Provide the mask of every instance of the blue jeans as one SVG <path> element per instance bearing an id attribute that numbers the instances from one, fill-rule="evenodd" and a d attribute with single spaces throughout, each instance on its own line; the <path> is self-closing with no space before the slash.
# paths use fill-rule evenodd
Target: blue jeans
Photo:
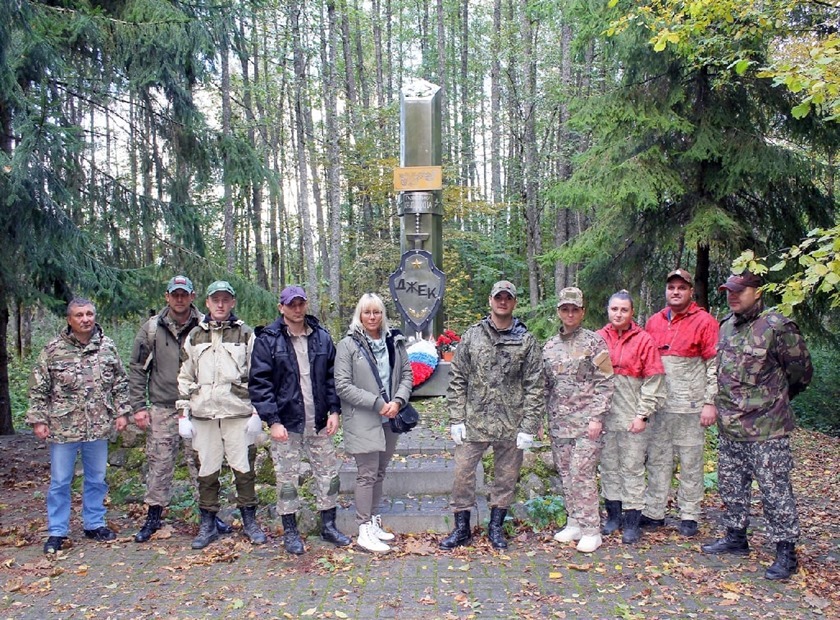
<path id="1" fill-rule="evenodd" d="M 108 440 L 93 441 L 50 444 L 51 468 L 51 480 L 47 498 L 48 525 L 49 535 L 66 537 L 69 532 L 69 525 L 71 509 L 71 484 L 74 475 L 76 456 L 81 451 L 84 476 L 82 514 L 84 529 L 92 530 L 106 525 L 104 501 L 108 488 L 105 478 L 108 450 Z"/>

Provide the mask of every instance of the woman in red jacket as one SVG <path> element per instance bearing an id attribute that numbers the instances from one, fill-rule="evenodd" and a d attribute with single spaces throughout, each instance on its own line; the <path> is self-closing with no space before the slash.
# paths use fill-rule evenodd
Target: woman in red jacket
<path id="1" fill-rule="evenodd" d="M 610 296 L 608 308 L 609 323 L 598 332 L 605 340 L 609 349 L 614 372 L 615 390 L 605 422 L 605 443 L 600 462 L 601 486 L 608 518 L 602 530 L 604 534 L 609 534 L 622 527 L 622 542 L 629 545 L 641 539 L 639 522 L 644 504 L 645 478 L 645 454 L 650 433 L 646 432 L 649 419 L 665 395 L 664 367 L 653 339 L 633 321 L 633 303 L 629 293 L 624 289 Z"/>

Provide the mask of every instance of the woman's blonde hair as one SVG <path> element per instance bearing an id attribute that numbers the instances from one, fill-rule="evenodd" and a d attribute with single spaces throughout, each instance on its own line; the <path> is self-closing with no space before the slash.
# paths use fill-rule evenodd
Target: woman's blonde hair
<path id="1" fill-rule="evenodd" d="M 350 325 L 351 330 L 358 330 L 365 331 L 364 327 L 361 321 L 361 315 L 365 310 L 372 309 L 381 311 L 382 315 L 382 321 L 380 327 L 380 336 L 384 337 L 390 330 L 385 304 L 381 297 L 374 293 L 365 293 L 360 298 L 355 308 Z"/>

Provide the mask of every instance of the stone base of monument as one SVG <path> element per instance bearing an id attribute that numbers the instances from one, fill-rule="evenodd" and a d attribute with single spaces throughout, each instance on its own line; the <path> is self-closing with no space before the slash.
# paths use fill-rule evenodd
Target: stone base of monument
<path id="1" fill-rule="evenodd" d="M 409 433 L 400 436 L 394 457 L 388 468 L 383 485 L 383 498 L 379 509 L 386 529 L 398 533 L 417 533 L 426 532 L 447 533 L 454 527 L 452 511 L 449 502 L 454 476 L 454 444 L 448 436 L 441 437 L 440 431 L 428 428 L 421 422 L 421 426 Z M 353 502 L 357 470 L 353 456 L 343 455 L 344 461 L 340 469 L 340 496 L 336 522 L 339 528 L 348 535 L 358 533 Z M 476 471 L 477 506 L 472 517 L 472 524 L 486 522 L 489 517 L 486 496 L 488 492 L 482 462 L 478 462 Z"/>
<path id="2" fill-rule="evenodd" d="M 445 396 L 448 388 L 451 363 L 441 360 L 433 373 L 429 379 L 412 391 L 412 398 L 420 398 Z"/>

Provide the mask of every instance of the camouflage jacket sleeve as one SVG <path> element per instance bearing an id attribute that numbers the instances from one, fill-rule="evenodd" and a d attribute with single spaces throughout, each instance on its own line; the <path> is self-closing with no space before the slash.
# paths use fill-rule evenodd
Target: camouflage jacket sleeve
<path id="1" fill-rule="evenodd" d="M 472 337 L 477 329 L 473 326 L 463 334 L 461 343 L 457 346 L 450 370 L 450 379 L 447 391 L 447 405 L 449 412 L 450 425 L 464 424 L 466 420 L 466 414 L 468 379 L 472 362 L 470 353 Z"/>
<path id="2" fill-rule="evenodd" d="M 29 406 L 26 417 L 26 424 L 33 425 L 40 423 L 48 424 L 49 413 L 52 388 L 52 380 L 48 366 L 48 356 L 46 349 L 40 353 L 29 379 Z"/>
<path id="3" fill-rule="evenodd" d="M 717 358 L 716 356 L 706 360 L 705 361 L 706 374 L 705 372 L 706 381 L 704 395 L 704 404 L 714 404 L 718 389 L 717 372 Z"/>
<path id="4" fill-rule="evenodd" d="M 593 371 L 592 382 L 592 397 L 590 405 L 590 419 L 603 422 L 604 418 L 609 411 L 612 397 L 615 387 L 613 368 L 608 348 L 602 338 L 598 336 L 599 343 L 602 348 L 596 352 L 592 359 Z"/>
<path id="5" fill-rule="evenodd" d="M 147 388 L 149 373 L 148 361 L 151 350 L 148 340 L 148 320 L 140 329 L 135 338 L 129 364 L 129 388 L 131 405 L 134 412 L 147 408 Z"/>
<path id="6" fill-rule="evenodd" d="M 523 376 L 524 413 L 520 429 L 522 432 L 536 435 L 546 414 L 544 390 L 543 363 L 541 348 L 535 338 L 530 333 L 525 336 L 528 340 L 529 349 L 527 354 Z"/>
<path id="7" fill-rule="evenodd" d="M 110 338 L 104 338 L 102 348 L 108 350 L 110 354 L 107 358 L 112 359 L 114 378 L 111 388 L 114 408 L 114 417 L 127 416 L 132 413 L 129 390 L 129 380 L 115 344 Z"/>
<path id="8" fill-rule="evenodd" d="M 786 321 L 778 333 L 776 352 L 779 363 L 784 370 L 787 379 L 789 391 L 789 398 L 792 399 L 806 389 L 811 381 L 813 373 L 813 366 L 808 348 L 795 323 L 791 321 Z"/>
<path id="9" fill-rule="evenodd" d="M 195 387 L 197 377 L 195 363 L 192 340 L 192 333 L 187 338 L 183 346 L 180 354 L 182 362 L 179 370 L 178 379 L 178 384 L 179 398 L 176 402 L 176 409 L 190 411 L 190 396 Z"/>

